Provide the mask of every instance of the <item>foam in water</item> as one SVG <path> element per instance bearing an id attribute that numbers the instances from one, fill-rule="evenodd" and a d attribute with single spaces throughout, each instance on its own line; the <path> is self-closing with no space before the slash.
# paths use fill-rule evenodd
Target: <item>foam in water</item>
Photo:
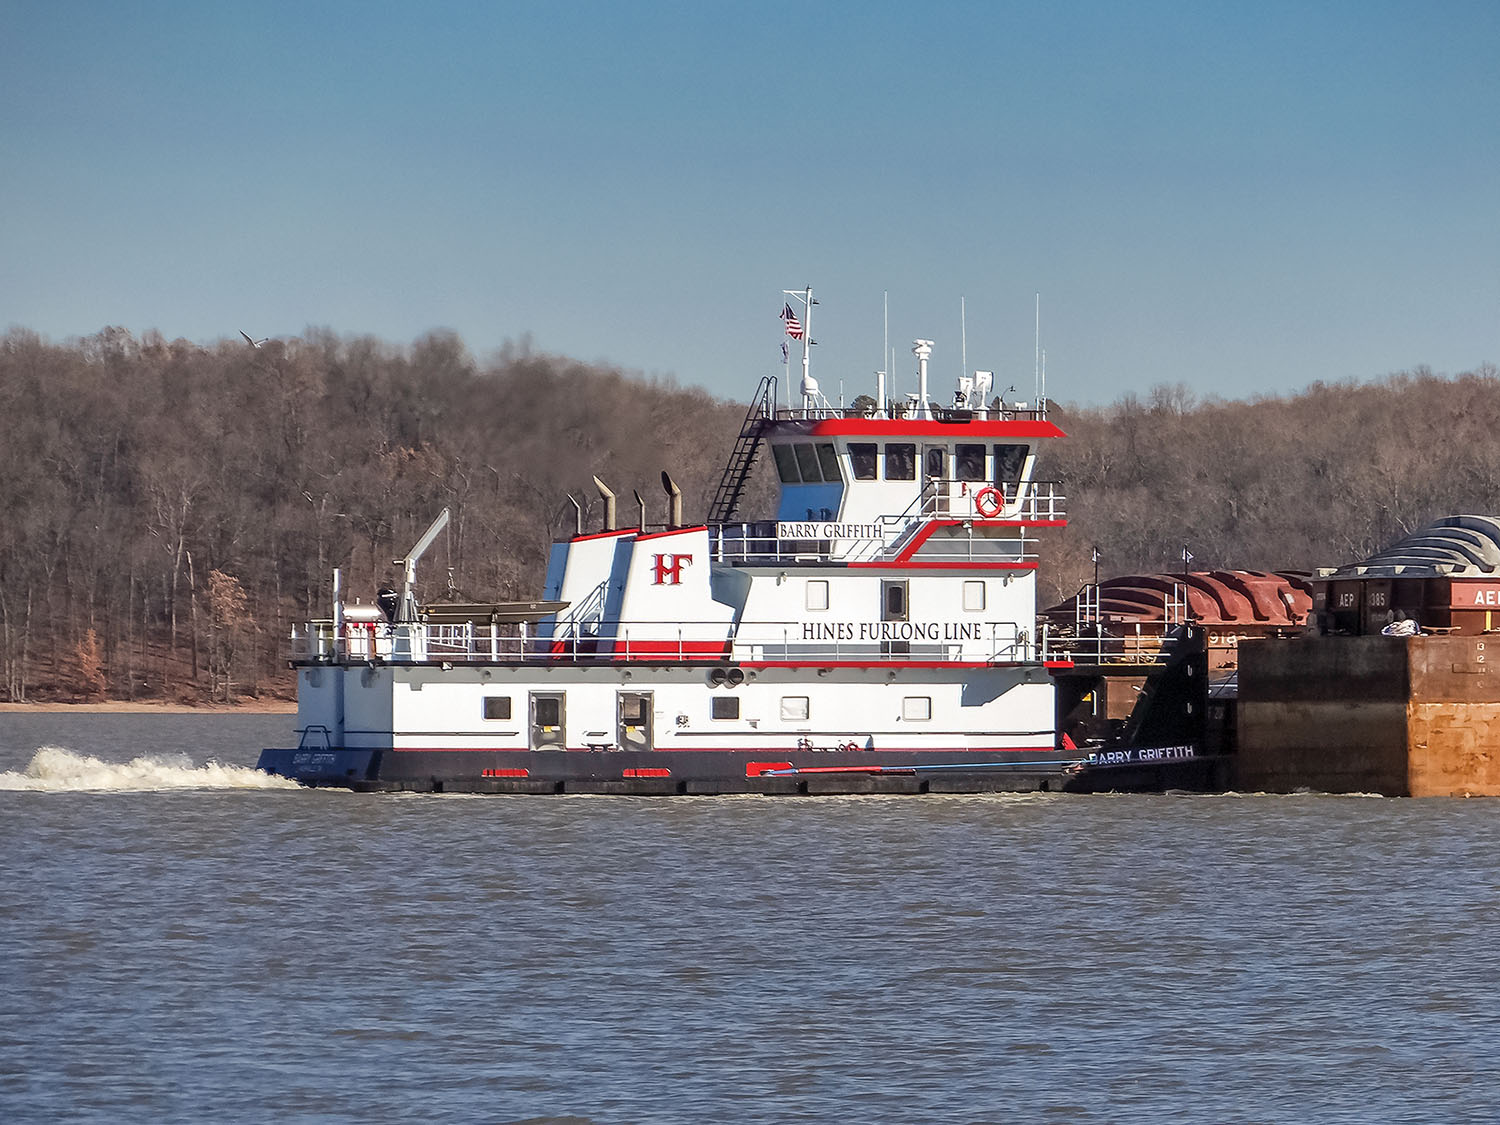
<path id="1" fill-rule="evenodd" d="M 191 789 L 298 789 L 296 782 L 247 767 L 226 765 L 214 762 L 198 767 L 185 758 L 138 757 L 127 763 L 109 762 L 60 747 L 44 746 L 37 750 L 24 772 L 0 772 L 0 790 L 66 791 L 153 791 Z"/>

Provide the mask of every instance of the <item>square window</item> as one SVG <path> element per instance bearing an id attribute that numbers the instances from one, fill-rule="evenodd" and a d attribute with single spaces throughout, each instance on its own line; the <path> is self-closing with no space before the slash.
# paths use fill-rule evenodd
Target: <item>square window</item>
<path id="1" fill-rule="evenodd" d="M 963 585 L 963 610 L 968 611 L 983 611 L 986 607 L 986 599 L 985 582 L 980 580 L 965 581 Z"/>
<path id="2" fill-rule="evenodd" d="M 848 447 L 853 478 L 857 480 L 874 480 L 877 476 L 877 443 L 851 442 Z"/>
<path id="3" fill-rule="evenodd" d="M 986 448 L 984 444 L 974 444 L 960 443 L 955 446 L 955 478 L 960 481 L 977 482 L 985 480 L 986 458 Z"/>
<path id="4" fill-rule="evenodd" d="M 915 480 L 916 447 L 914 443 L 887 443 L 885 449 L 885 479 L 890 480 Z"/>
<path id="5" fill-rule="evenodd" d="M 920 721 L 931 720 L 931 697 L 916 696 L 914 697 L 905 697 L 903 701 L 903 719 L 910 721 Z"/>
<path id="6" fill-rule="evenodd" d="M 738 696 L 713 696 L 712 701 L 712 718 L 716 720 L 737 720 L 740 715 L 740 700 Z"/>
<path id="7" fill-rule="evenodd" d="M 827 580 L 809 580 L 807 584 L 806 605 L 807 610 L 827 610 L 829 606 L 829 584 Z"/>
<path id="8" fill-rule="evenodd" d="M 511 698 L 507 696 L 484 696 L 483 701 L 483 716 L 485 720 L 509 720 L 511 716 Z"/>
<path id="9" fill-rule="evenodd" d="M 781 719 L 788 722 L 809 720 L 810 712 L 809 696 L 789 696 L 781 698 Z"/>
<path id="10" fill-rule="evenodd" d="M 905 621 L 907 617 L 907 586 L 905 580 L 882 581 L 882 621 Z"/>

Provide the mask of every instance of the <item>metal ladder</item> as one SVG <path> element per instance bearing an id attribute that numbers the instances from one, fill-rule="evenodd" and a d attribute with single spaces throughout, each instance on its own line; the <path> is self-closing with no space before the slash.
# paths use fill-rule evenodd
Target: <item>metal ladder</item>
<path id="1" fill-rule="evenodd" d="M 761 381 L 747 412 L 740 434 L 733 449 L 711 504 L 708 516 L 708 523 L 722 523 L 730 519 L 736 510 L 747 480 L 756 460 L 764 433 L 774 410 L 775 376 L 764 376 Z"/>

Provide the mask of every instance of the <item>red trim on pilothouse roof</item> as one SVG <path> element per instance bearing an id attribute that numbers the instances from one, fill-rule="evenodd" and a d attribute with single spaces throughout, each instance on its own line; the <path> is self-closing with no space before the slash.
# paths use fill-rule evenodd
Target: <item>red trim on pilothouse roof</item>
<path id="1" fill-rule="evenodd" d="M 638 541 L 643 541 L 707 530 L 707 525 L 697 525 L 690 527 L 676 528 L 664 531 L 642 534 L 638 535 Z"/>
<path id="2" fill-rule="evenodd" d="M 971 420 L 960 422 L 946 422 L 924 419 L 843 418 L 822 420 L 814 424 L 810 432 L 815 436 L 962 437 L 966 436 L 995 437 L 1062 438 L 1068 436 L 1052 422 L 1026 420 Z"/>

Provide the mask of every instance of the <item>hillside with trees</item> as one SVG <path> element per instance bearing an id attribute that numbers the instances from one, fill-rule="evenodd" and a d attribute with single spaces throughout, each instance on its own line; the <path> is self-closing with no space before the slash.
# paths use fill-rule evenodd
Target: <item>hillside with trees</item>
<path id="1" fill-rule="evenodd" d="M 254 347 L 239 339 L 205 346 L 114 329 L 59 345 L 17 329 L 0 338 L 0 511 L 0 700 L 150 698 L 184 701 L 292 691 L 285 641 L 293 623 L 326 615 L 330 570 L 343 567 L 349 594 L 370 597 L 443 505 L 454 516 L 422 563 L 423 594 L 486 601 L 537 597 L 551 540 L 572 530 L 574 496 L 586 506 L 586 527 L 598 527 L 600 502 L 590 480 L 597 473 L 620 495 L 622 523 L 636 519 L 633 490 L 645 497 L 648 522 L 663 520 L 662 469 L 683 488 L 686 519 L 703 519 L 746 405 L 515 346 L 480 364 L 452 333 L 433 333 L 406 347 L 323 332 Z M 1102 550 L 1104 575 L 1180 568 L 1184 546 L 1200 568 L 1304 569 L 1359 557 L 1435 516 L 1458 511 L 1500 512 L 1500 377 L 1490 366 L 1449 379 L 1421 370 L 1363 384 L 1319 384 L 1294 397 L 1196 403 L 1184 388 L 1163 388 L 1101 408 L 1053 407 L 1070 439 L 1047 450 L 1039 475 L 1065 482 L 1071 527 L 1047 541 L 1039 592 L 1044 604 L 1063 599 L 1092 577 L 1091 546 Z M 763 517 L 771 485 L 762 471 L 744 511 Z"/>

